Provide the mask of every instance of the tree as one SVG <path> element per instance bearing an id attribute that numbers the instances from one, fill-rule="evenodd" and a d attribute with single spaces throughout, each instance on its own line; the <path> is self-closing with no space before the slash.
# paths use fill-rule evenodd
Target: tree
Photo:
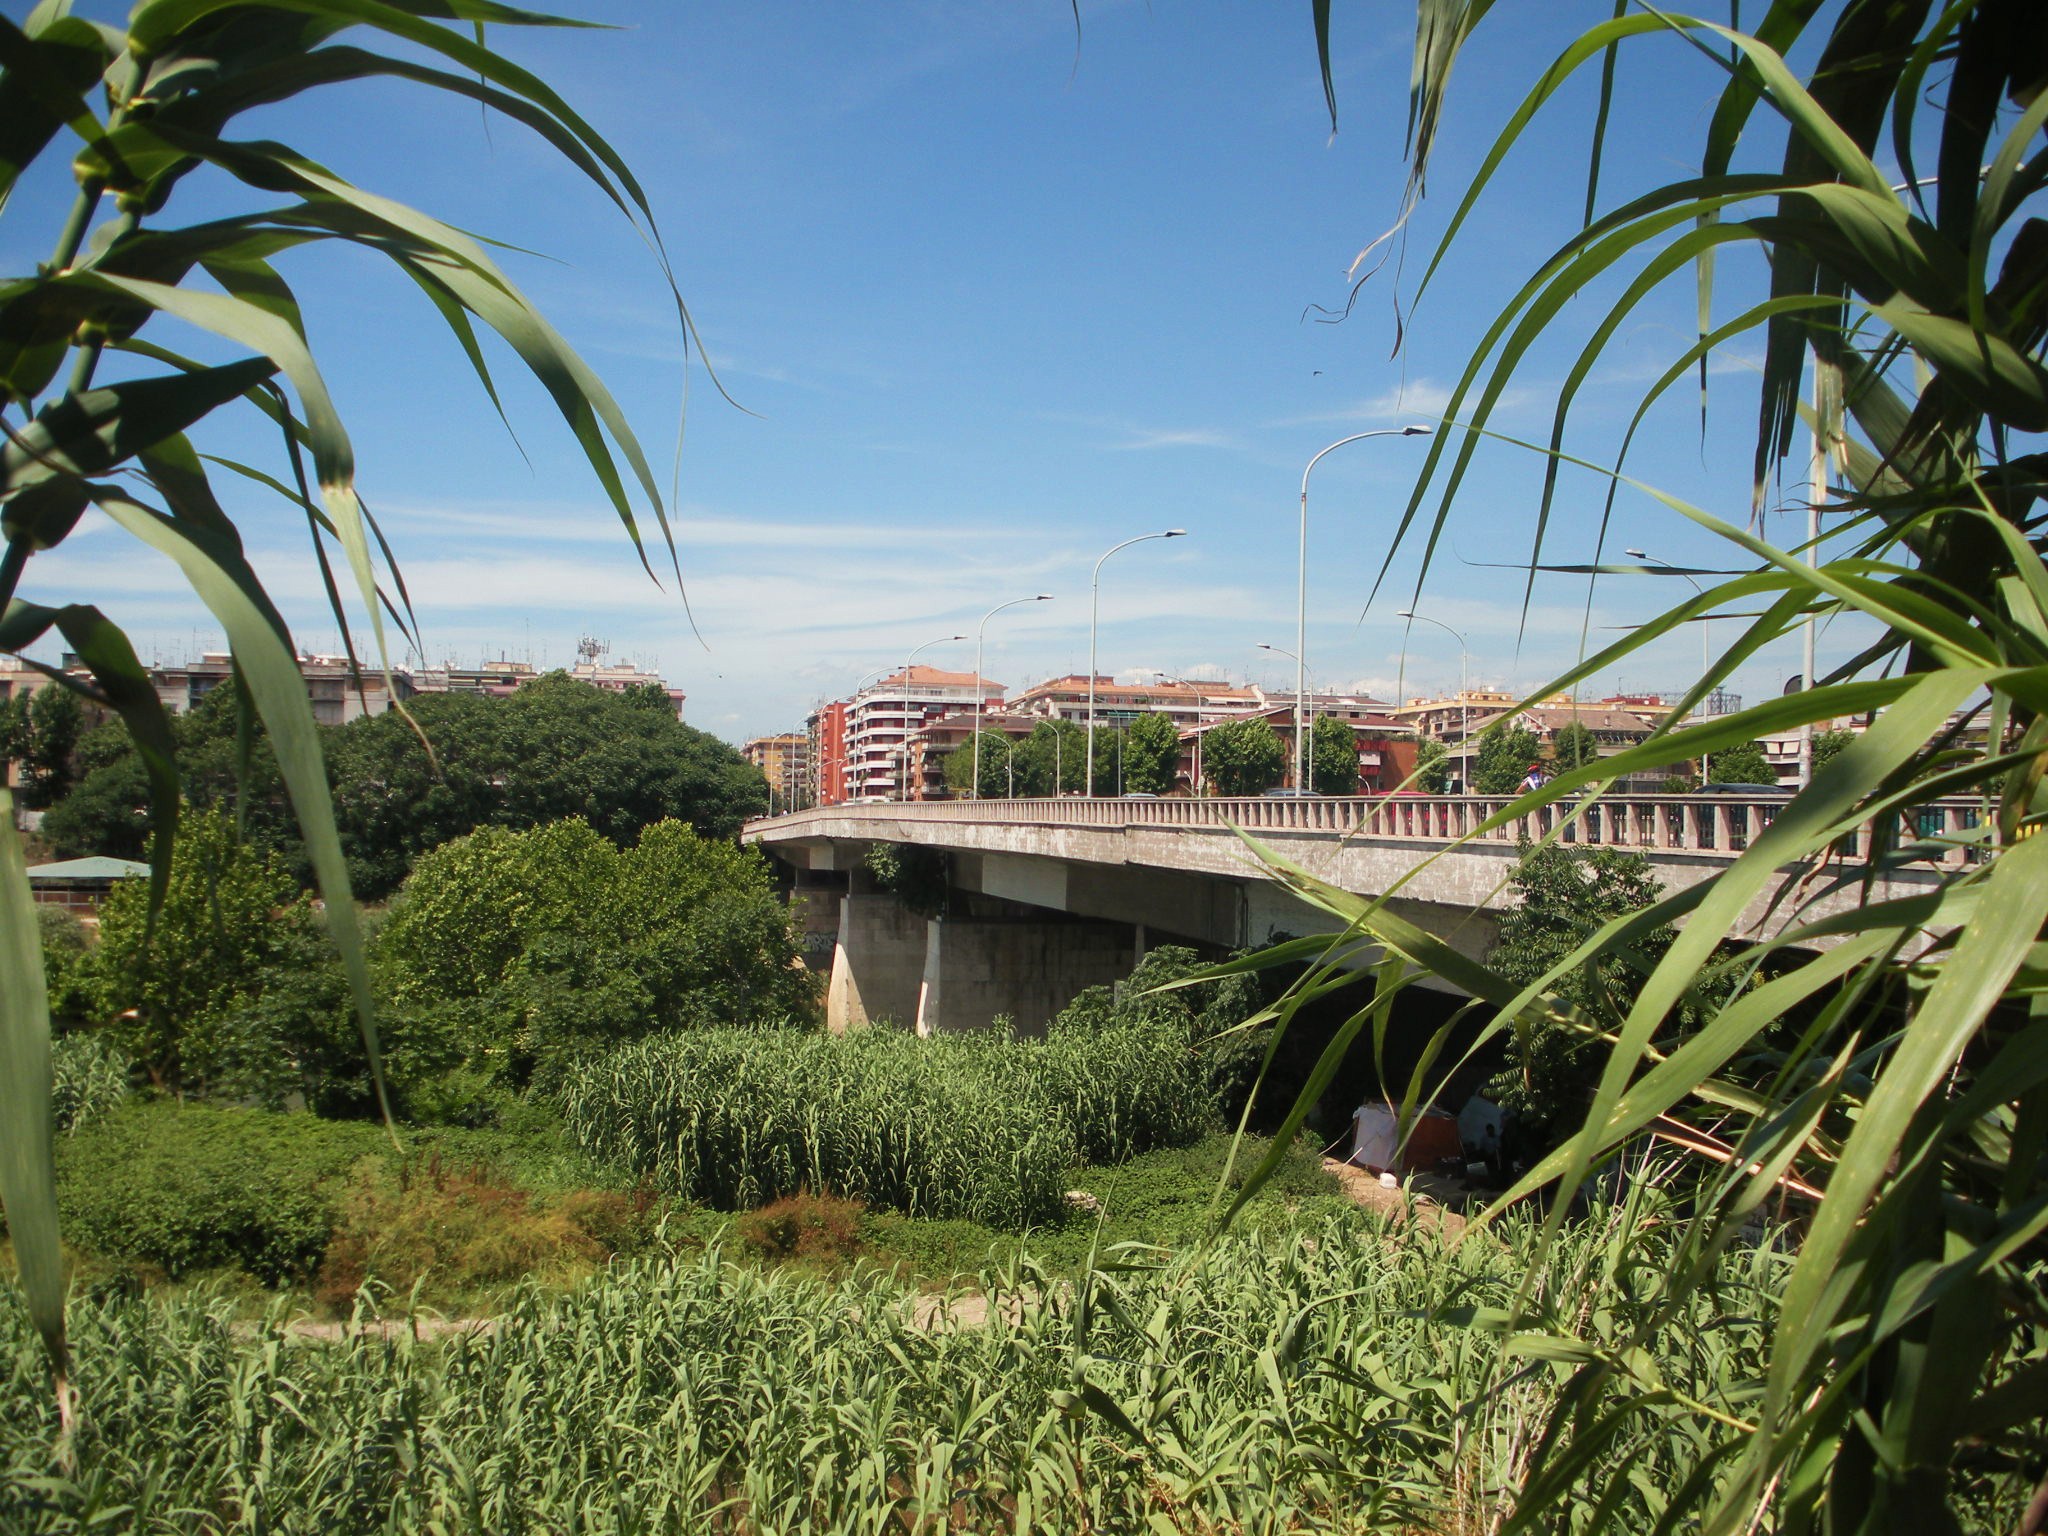
<path id="1" fill-rule="evenodd" d="M 1773 785 L 1777 783 L 1777 775 L 1760 745 L 1752 741 L 1718 751 L 1711 757 L 1711 770 L 1714 782 L 1728 784 L 1750 784 Z"/>
<path id="2" fill-rule="evenodd" d="M 1581 1014 L 1578 1020 L 1538 1019 L 1508 1035 L 1506 1067 L 1488 1084 L 1489 1097 L 1520 1114 L 1544 1143 L 1581 1125 L 1606 1055 L 1594 1031 L 1617 1028 L 1646 970 L 1643 958 L 1653 959 L 1670 943 L 1668 930 L 1637 946 L 1631 955 L 1606 957 L 1571 972 L 1554 995 Z M 1487 963 L 1497 974 L 1520 987 L 1538 981 L 1569 956 L 1606 921 L 1651 907 L 1664 893 L 1645 856 L 1608 849 L 1585 852 L 1553 844 L 1538 848 L 1524 844 L 1511 880 L 1515 901 Z"/>
<path id="3" fill-rule="evenodd" d="M 1594 732 L 1577 719 L 1568 722 L 1554 733 L 1552 756 L 1554 770 L 1561 773 L 1597 762 L 1601 755 L 1597 738 Z"/>
<path id="4" fill-rule="evenodd" d="M 1815 730 L 1812 742 L 1812 768 L 1817 772 L 1856 740 L 1857 733 L 1850 730 Z"/>
<path id="5" fill-rule="evenodd" d="M 1349 723 L 1334 716 L 1325 715 L 1316 719 L 1310 733 L 1310 784 L 1318 794 L 1345 795 L 1357 793 L 1359 778 L 1359 761 L 1356 735 Z"/>
<path id="6" fill-rule="evenodd" d="M 117 713 L 142 747 L 158 898 L 174 872 L 181 797 L 174 731 L 128 638 L 89 602 L 35 603 L 36 555 L 64 544 L 93 506 L 122 533 L 169 557 L 222 626 L 272 741 L 350 982 L 367 1048 L 374 1038 L 368 973 L 313 718 L 290 633 L 255 572 L 190 433 L 217 414 L 248 406 L 251 421 L 287 449 L 268 478 L 283 494 L 322 547 L 322 568 L 349 572 L 357 604 L 385 646 L 385 603 L 410 628 L 404 585 L 380 574 L 372 552 L 385 547 L 354 490 L 354 450 L 307 343 L 310 294 L 287 287 L 283 260 L 302 246 L 344 244 L 389 262 L 424 291 L 498 400 L 478 347 L 477 320 L 507 340 L 562 414 L 636 547 L 644 515 L 669 538 L 658 480 L 614 399 L 468 233 L 352 186 L 307 154 L 237 121 L 261 108 L 264 129 L 341 129 L 353 114 L 317 111 L 331 84 L 402 83 L 533 128 L 661 248 L 644 195 L 613 149 L 542 82 L 486 45 L 482 26 L 549 25 L 552 19 L 497 6 L 377 5 L 299 0 L 286 12 L 257 0 L 213 0 L 205 5 L 137 5 L 126 32 L 49 3 L 6 23 L 9 150 L 0 173 L 0 200 L 31 179 L 76 190 L 51 240 L 17 234 L 9 249 L 49 255 L 0 288 L 0 334 L 11 338 L 5 386 L 10 452 L 0 488 L 7 510 L 0 592 L 12 652 L 60 635 L 91 678 L 56 685 L 86 691 Z M 0 1168 L 0 1192 L 30 1314 L 54 1366 L 59 1406 L 69 1424 L 62 1273 L 47 1092 L 49 1039 L 46 999 L 30 985 L 7 1015 L 9 1071 L 0 1075 L 0 1122 L 22 1129 Z M 17 846 L 0 874 L 0 926 L 15 972 L 35 948 L 33 906 Z M 185 323 L 210 333 L 198 350 L 231 358 L 215 365 L 186 358 Z M 10 792 L 0 786 L 0 838 L 18 837 Z M 357 626 L 330 581 L 332 619 L 345 634 Z M 396 48 L 326 46 L 353 28 L 352 39 Z M 196 221 L 177 222 L 189 194 Z"/>
<path id="7" fill-rule="evenodd" d="M 83 712 L 77 697 L 66 688 L 48 684 L 29 694 L 16 693 L 0 702 L 0 772 L 9 764 L 18 766 L 24 804 L 31 809 L 47 808 L 65 793 L 73 779 L 75 755 L 83 732 Z"/>
<path id="8" fill-rule="evenodd" d="M 1415 787 L 1425 794 L 1443 794 L 1448 792 L 1451 778 L 1448 748 L 1436 738 L 1423 738 L 1418 743 Z"/>
<path id="9" fill-rule="evenodd" d="M 1228 720 L 1209 728 L 1202 740 L 1203 771 L 1220 796 L 1254 795 L 1278 783 L 1286 770 L 1286 751 L 1278 735 L 1266 720 L 1258 718 Z"/>
<path id="10" fill-rule="evenodd" d="M 1139 716 L 1124 734 L 1124 788 L 1127 793 L 1165 794 L 1173 788 L 1177 777 L 1180 754 L 1180 731 L 1168 715 L 1157 712 L 1148 712 Z"/>
<path id="11" fill-rule="evenodd" d="M 982 729 L 975 734 L 979 737 L 979 799 L 1008 798 L 1012 781 L 1012 743 L 1006 733 Z M 964 798 L 974 792 L 976 761 L 975 741 L 971 739 L 947 754 L 942 765 L 947 787 L 957 796 Z"/>
<path id="12" fill-rule="evenodd" d="M 1532 764 L 1540 761 L 1540 747 L 1536 734 L 1524 727 L 1497 722 L 1482 732 L 1478 739 L 1471 792 L 1482 795 L 1505 795 L 1517 792 Z"/>
<path id="13" fill-rule="evenodd" d="M 527 827 L 578 814 L 615 843 L 630 843 L 645 825 L 667 819 L 684 820 L 708 837 L 733 837 L 745 819 L 766 810 L 767 784 L 729 745 L 681 723 L 659 687 L 660 710 L 631 692 L 609 693 L 556 671 L 503 698 L 463 693 L 420 694 L 408 703 L 409 719 L 394 712 L 357 719 L 321 732 L 339 834 L 356 892 L 373 901 L 394 892 L 419 854 L 484 825 Z M 252 842 L 279 855 L 307 882 L 312 875 L 274 756 L 261 729 L 245 771 L 236 742 L 241 696 L 232 680 L 217 687 L 174 726 L 192 802 L 238 807 Z M 101 853 L 138 858 L 147 832 L 147 775 L 132 746 L 94 770 L 46 817 L 45 834 L 66 856 Z"/>
<path id="14" fill-rule="evenodd" d="M 282 861 L 240 842 L 226 813 L 217 808 L 185 817 L 182 855 L 173 867 L 161 911 L 152 918 L 147 882 L 123 881 L 111 893 L 100 909 L 100 936 L 74 983 L 120 1047 L 159 1087 L 171 1091 L 276 1097 L 289 1065 L 280 1059 L 280 1039 L 245 1027 L 250 1006 L 259 999 L 281 958 L 298 952 L 293 940 L 310 928 L 311 912 Z"/>
<path id="15" fill-rule="evenodd" d="M 1027 738 L 1015 748 L 1017 794 L 1040 797 L 1082 789 L 1086 764 L 1086 736 L 1083 728 L 1070 720 L 1041 720 Z"/>
<path id="16" fill-rule="evenodd" d="M 762 856 L 670 821 L 650 826 L 634 846 L 621 850 L 577 818 L 522 831 L 487 828 L 424 854 L 394 902 L 374 948 L 381 989 L 386 997 L 393 1077 L 414 1095 L 455 1071 L 511 1087 L 553 1084 L 579 1056 L 649 1034 L 688 1028 L 807 1026 L 815 1022 L 815 991 Z"/>

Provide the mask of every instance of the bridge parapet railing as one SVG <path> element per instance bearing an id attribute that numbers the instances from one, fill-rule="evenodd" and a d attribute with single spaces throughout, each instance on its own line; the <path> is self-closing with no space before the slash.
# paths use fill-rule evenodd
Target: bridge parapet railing
<path id="1" fill-rule="evenodd" d="M 1512 803 L 1514 797 L 1401 795 L 1027 799 L 911 802 L 855 802 L 751 822 L 747 831 L 800 835 L 808 825 L 897 822 L 965 823 L 1115 830 L 1162 828 L 1321 834 L 1441 845 L 1468 838 L 1490 818 Z M 1606 797 L 1587 804 L 1559 802 L 1506 821 L 1480 835 L 1479 842 L 1508 844 L 1539 839 L 1555 830 L 1566 845 L 1732 859 L 1758 837 L 1787 802 L 1784 796 L 1675 795 Z M 1881 826 L 1866 822 L 1837 846 L 1842 857 L 1867 859 L 1881 834 L 1889 845 L 1924 841 L 1938 846 L 1930 861 L 1957 868 L 1977 855 L 1968 842 L 1981 821 L 1981 803 L 1961 799 L 1929 802 Z"/>

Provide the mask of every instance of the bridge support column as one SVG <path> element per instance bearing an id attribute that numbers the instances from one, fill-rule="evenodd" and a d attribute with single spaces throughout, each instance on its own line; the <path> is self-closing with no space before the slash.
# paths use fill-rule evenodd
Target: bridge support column
<path id="1" fill-rule="evenodd" d="M 1041 1035 L 1052 1018 L 1088 986 L 1112 984 L 1125 978 L 1135 963 L 1132 930 L 1124 924 L 999 919 L 933 919 L 928 926 L 917 1026 L 919 1035 L 987 1027 L 1000 1015 L 1010 1016 L 1019 1034 Z"/>
<path id="2" fill-rule="evenodd" d="M 892 894 L 848 894 L 840 900 L 838 931 L 827 994 L 827 1027 L 837 1034 L 849 1027 L 882 1019 L 906 1024 L 917 1018 L 927 950 L 926 920 L 906 910 Z"/>

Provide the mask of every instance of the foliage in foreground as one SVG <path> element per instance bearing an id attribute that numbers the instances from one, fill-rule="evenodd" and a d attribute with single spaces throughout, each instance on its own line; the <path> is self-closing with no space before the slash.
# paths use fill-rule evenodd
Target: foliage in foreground
<path id="1" fill-rule="evenodd" d="M 644 1041 L 572 1069 L 558 1094 L 570 1132 L 589 1156 L 651 1178 L 666 1191 L 728 1210 L 747 1210 L 806 1189 L 920 1217 L 963 1218 L 1010 1230 L 1061 1220 L 1069 1168 L 1080 1160 L 1108 1161 L 1194 1139 L 1212 1126 L 1217 1110 L 1204 1068 L 1182 1028 L 1134 1024 L 1110 1028 L 1055 1028 L 1045 1040 L 1019 1040 L 995 1030 L 922 1039 L 884 1026 L 836 1035 L 705 1030 Z"/>
<path id="2" fill-rule="evenodd" d="M 76 1308 L 81 1408 L 75 1471 L 50 1476 L 56 1428 L 32 1335 L 11 1301 L 0 1314 L 0 1525 L 29 1534 L 73 1529 L 94 1510 L 126 1506 L 125 1528 L 168 1536 L 203 1518 L 225 1529 L 330 1536 L 394 1529 L 757 1530 L 1251 1530 L 1490 1529 L 1512 1501 L 1536 1453 L 1531 1434 L 1573 1373 L 1569 1358 L 1507 1350 L 1490 1330 L 1525 1280 L 1557 1318 L 1597 1345 L 1656 1303 L 1669 1211 L 1645 1200 L 1596 1217 L 1572 1243 L 1542 1248 L 1524 1225 L 1449 1252 L 1426 1223 L 1363 1233 L 1353 1224 L 1238 1236 L 1157 1269 L 1137 1250 L 1071 1288 L 1022 1270 L 984 1276 L 988 1301 L 916 1302 L 874 1276 L 833 1284 L 730 1267 L 718 1253 L 622 1264 L 567 1297 L 525 1291 L 492 1329 L 295 1340 L 282 1309 L 252 1328 L 204 1301 L 98 1300 Z M 1657 1358 L 1673 1398 L 1739 1412 L 1762 1359 L 1787 1259 L 1767 1248 L 1732 1253 L 1671 1322 L 1669 1349 Z M 1702 1459 L 1705 1439 L 1669 1406 L 1637 1410 L 1568 1447 L 1625 1476 L 1611 1506 L 1572 1510 L 1558 1528 L 1649 1530 Z M 1588 1293 L 1587 1271 L 1618 1252 L 1636 1256 L 1625 1285 Z M 1602 1389 L 1581 1402 L 1589 1424 L 1616 1402 Z"/>
<path id="3" fill-rule="evenodd" d="M 2040 502 L 2048 488 L 2048 155 L 2048 40 L 2038 0 L 1955 2 L 1769 6 L 1754 33 L 1652 8 L 1619 8 L 1540 70 L 1480 164 L 1405 306 L 1412 312 L 1474 219 L 1475 205 L 1559 90 L 1602 78 L 1583 224 L 1501 305 L 1453 390 L 1381 571 L 1412 541 L 1442 550 L 1500 406 L 1552 343 L 1577 351 L 1555 397 L 1528 551 L 1531 600 L 1571 469 L 1613 466 L 1599 540 L 1641 521 L 1635 491 L 1723 541 L 1732 569 L 1666 572 L 1713 582 L 1547 684 L 1536 696 L 1587 686 L 1685 625 L 1718 613 L 1739 630 L 1649 740 L 1523 797 L 1472 833 L 1608 812 L 1592 800 L 1615 778 L 1667 772 L 1778 732 L 1874 715 L 1732 861 L 1638 913 L 1608 922 L 1526 984 L 1469 961 L 1389 908 L 1281 871 L 1348 926 L 1336 949 L 1376 940 L 1391 955 L 1350 1032 L 1383 1018 L 1394 993 L 1430 971 L 1482 1000 L 1484 1031 L 1585 1026 L 1571 988 L 1667 926 L 1677 933 L 1624 999 L 1581 1124 L 1503 1203 L 1556 1186 L 1545 1238 L 1569 1242 L 1568 1197 L 1619 1150 L 1670 1137 L 1698 1150 L 1692 1217 L 1644 1262 L 1618 1255 L 1600 1286 L 1646 1285 L 1653 1300 L 1609 1338 L 1515 1299 L 1534 1356 L 1573 1361 L 1570 1392 L 1545 1410 L 1516 1529 L 1534 1532 L 1635 1500 L 1644 1472 L 1582 1453 L 1603 1427 L 1666 1412 L 1718 1470 L 1691 1483 L 1648 1474 L 1672 1506 L 1668 1529 L 1873 1536 L 1902 1529 L 2039 1531 L 2048 1515 L 2048 1438 L 2040 1413 L 2048 1360 L 2048 984 L 2041 941 L 2048 913 L 2048 566 Z M 1713 1287 L 1718 1257 L 1759 1213 L 1791 1200 L 1805 1215 L 1760 1368 L 1739 1402 L 1688 1402 L 1659 1367 Z M 1758 350 L 1755 456 L 1710 512 L 1625 478 L 1628 452 L 1668 391 Z M 1611 348 L 1672 301 L 1699 320 L 1618 434 L 1589 444 L 1579 386 L 1610 374 Z M 1809 623 L 1832 628 L 1852 655 L 1799 691 L 1680 730 L 1673 722 Z M 1456 57 L 1489 7 L 1421 0 L 1408 130 L 1418 191 Z M 1685 165 L 1681 179 L 1616 191 L 1600 160 L 1618 73 L 1654 48 L 1661 68 L 1645 109 L 1614 124 L 1638 163 Z M 1772 501 L 1815 504 L 1817 543 L 1762 536 Z M 1315 966 L 1296 999 L 1346 977 Z M 1609 573 L 1598 543 L 1574 575 Z M 1951 818 L 1942 797 L 1969 796 L 1971 816 Z"/>

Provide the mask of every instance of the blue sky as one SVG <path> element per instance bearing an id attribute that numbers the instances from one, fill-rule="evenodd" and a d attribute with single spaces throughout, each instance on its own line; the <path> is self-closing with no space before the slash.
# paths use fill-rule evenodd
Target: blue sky
<path id="1" fill-rule="evenodd" d="M 620 0 L 572 8 L 623 30 L 494 35 L 495 44 L 546 76 L 618 147 L 648 188 L 680 283 L 736 410 L 692 361 L 674 518 L 700 646 L 673 591 L 651 585 L 558 418 L 506 354 L 499 370 L 516 444 L 410 285 L 351 252 L 300 252 L 286 264 L 357 451 L 361 489 L 394 537 L 432 661 L 507 655 L 560 666 L 589 634 L 687 690 L 686 719 L 729 740 L 796 725 L 816 702 L 1013 597 L 1054 593 L 989 625 L 986 672 L 1013 687 L 1087 665 L 1090 565 L 1113 542 L 1174 525 L 1191 537 L 1127 549 L 1103 569 L 1099 660 L 1107 672 L 1146 668 L 1292 687 L 1293 665 L 1254 647 L 1295 645 L 1298 483 L 1309 456 L 1346 433 L 1434 418 L 1486 321 L 1577 221 L 1593 105 L 1592 77 L 1559 96 L 1479 207 L 1393 355 L 1395 294 L 1408 297 L 1472 167 L 1542 62 L 1610 6 L 1502 7 L 1461 60 L 1428 200 L 1341 325 L 1304 313 L 1345 302 L 1347 266 L 1399 213 L 1410 34 L 1401 6 L 1337 6 L 1338 134 L 1328 128 L 1307 4 L 1083 4 L 1080 38 L 1065 3 L 702 6 Z M 504 264 L 610 384 L 666 477 L 686 370 L 666 287 L 641 241 L 573 171 L 514 125 L 402 89 L 357 87 L 247 122 L 371 188 L 518 247 Z M 1528 561 L 1541 459 L 1495 445 L 1467 480 L 1418 601 L 1469 639 L 1472 681 L 1533 688 L 1579 653 L 1677 598 L 1670 579 L 1603 578 L 1589 614 L 1584 578 L 1539 577 L 1525 624 L 1519 563 Z M 1386 437 L 1338 449 L 1316 469 L 1311 496 L 1308 662 L 1319 684 L 1415 693 L 1457 683 L 1458 647 L 1440 631 L 1401 622 L 1418 580 L 1418 540 L 1358 623 L 1423 451 Z M 23 596 L 100 602 L 150 656 L 177 658 L 221 642 L 167 563 L 90 521 L 67 547 L 32 563 Z M 1677 390 L 1645 432 L 1635 472 L 1738 523 L 1746 516 L 1755 403 L 1748 358 L 1720 361 L 1704 439 L 1694 391 Z M 1626 60 L 1602 203 L 1687 170 L 1717 78 L 1681 44 L 1657 42 Z M 1572 447 L 1610 456 L 1639 392 L 1691 338 L 1691 288 L 1683 282 L 1626 325 L 1580 401 Z M 221 486 L 303 647 L 336 647 L 301 527 L 284 504 Z M 1559 380 L 1613 288 L 1588 294 L 1518 376 L 1495 425 L 1542 437 Z M 1723 563 L 1717 544 L 1647 497 L 1626 495 L 1611 539 L 1680 563 Z M 66 178 L 26 186 L 0 220 L 0 259 L 19 272 L 46 253 L 70 188 Z M 1635 656 L 1601 687 L 1677 690 L 1698 674 L 1695 630 Z M 1603 485 L 1567 472 L 1547 558 L 1588 559 Z M 1800 663 L 1787 644 L 1761 653 L 1736 680 L 1750 698 L 1777 691 Z M 224 422 L 206 445 L 275 464 L 267 436 Z M 246 204 L 195 178 L 187 217 Z M 1724 258 L 1725 314 L 1757 267 Z M 924 651 L 934 665 L 971 667 L 972 639 Z M 1850 653 L 1849 636 L 1830 634 L 1822 662 Z"/>

